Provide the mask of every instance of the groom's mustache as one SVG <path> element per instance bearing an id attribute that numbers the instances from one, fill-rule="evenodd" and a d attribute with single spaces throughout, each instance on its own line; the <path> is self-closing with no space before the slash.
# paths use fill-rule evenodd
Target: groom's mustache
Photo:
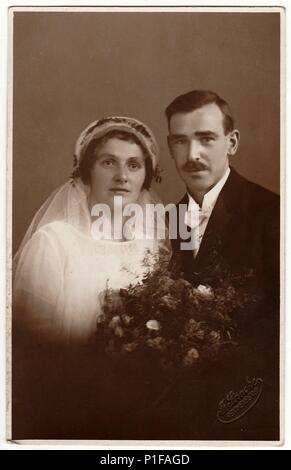
<path id="1" fill-rule="evenodd" d="M 208 166 L 198 160 L 196 161 L 191 162 L 187 162 L 182 166 L 182 170 L 188 172 L 199 171 L 208 169 Z"/>

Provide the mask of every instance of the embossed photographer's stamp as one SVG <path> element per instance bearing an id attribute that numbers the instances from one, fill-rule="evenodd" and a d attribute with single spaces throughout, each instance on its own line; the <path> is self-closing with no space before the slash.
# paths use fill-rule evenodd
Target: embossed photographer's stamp
<path id="1" fill-rule="evenodd" d="M 224 399 L 219 402 L 218 409 L 216 416 L 219 421 L 226 424 L 237 420 L 243 416 L 256 404 L 260 397 L 262 392 L 263 386 L 263 380 L 260 378 L 255 378 L 251 379 L 248 379 L 246 384 L 240 391 L 236 392 L 230 391 Z"/>

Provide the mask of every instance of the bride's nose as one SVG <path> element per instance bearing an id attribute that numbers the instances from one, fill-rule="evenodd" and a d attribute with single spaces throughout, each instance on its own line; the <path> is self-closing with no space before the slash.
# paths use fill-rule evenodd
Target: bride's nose
<path id="1" fill-rule="evenodd" d="M 128 177 L 127 176 L 127 172 L 125 167 L 121 166 L 119 167 L 118 167 L 114 176 L 115 181 L 124 183 L 127 182 Z"/>

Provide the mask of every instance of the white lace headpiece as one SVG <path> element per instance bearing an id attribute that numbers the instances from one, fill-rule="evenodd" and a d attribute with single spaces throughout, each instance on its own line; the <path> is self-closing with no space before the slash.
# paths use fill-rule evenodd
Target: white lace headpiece
<path id="1" fill-rule="evenodd" d="M 158 153 L 158 145 L 152 131 L 145 124 L 138 120 L 133 118 L 120 116 L 114 117 L 106 117 L 91 123 L 86 127 L 77 140 L 75 148 L 75 163 L 79 165 L 91 141 L 102 137 L 114 130 L 124 131 L 135 136 L 146 151 L 151 160 L 153 169 L 154 171 L 157 167 Z"/>

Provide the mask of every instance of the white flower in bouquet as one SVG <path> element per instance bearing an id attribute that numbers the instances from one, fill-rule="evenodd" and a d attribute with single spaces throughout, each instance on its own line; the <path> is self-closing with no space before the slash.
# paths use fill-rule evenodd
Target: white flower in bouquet
<path id="1" fill-rule="evenodd" d="M 163 305 L 172 310 L 175 310 L 179 302 L 179 300 L 175 299 L 171 294 L 167 294 L 167 295 L 162 296 L 160 300 L 160 304 Z"/>
<path id="2" fill-rule="evenodd" d="M 119 315 L 117 315 L 113 317 L 112 318 L 108 326 L 110 327 L 108 328 L 112 328 L 114 329 L 120 324 L 120 320 L 121 320 Z"/>
<path id="3" fill-rule="evenodd" d="M 121 317 L 123 321 L 126 324 L 124 325 L 129 325 L 131 323 L 132 319 L 132 317 L 126 314 L 123 314 Z"/>
<path id="4" fill-rule="evenodd" d="M 205 331 L 201 329 L 197 329 L 199 330 L 195 331 L 194 335 L 197 339 L 202 340 L 204 339 L 205 335 Z"/>
<path id="5" fill-rule="evenodd" d="M 116 326 L 114 330 L 115 335 L 121 338 L 122 336 L 123 338 L 124 333 L 123 329 L 119 326 Z"/>
<path id="6" fill-rule="evenodd" d="M 102 313 L 98 315 L 96 321 L 97 325 L 100 324 L 104 323 L 106 319 L 105 315 Z"/>
<path id="7" fill-rule="evenodd" d="M 147 329 L 148 328 L 150 330 L 159 330 L 160 328 L 160 324 L 157 320 L 153 319 L 146 322 Z"/>
<path id="8" fill-rule="evenodd" d="M 129 342 L 131 343 L 127 343 L 123 345 L 123 350 L 127 352 L 132 352 L 138 347 L 138 343 L 136 342 Z"/>
<path id="9" fill-rule="evenodd" d="M 197 349 L 196 348 L 192 348 L 190 349 L 189 349 L 185 357 L 184 356 L 183 364 L 186 366 L 192 366 L 194 362 L 198 359 L 199 359 L 199 353 Z"/>
<path id="10" fill-rule="evenodd" d="M 159 336 L 155 338 L 151 338 L 147 339 L 147 345 L 152 348 L 154 349 L 163 351 L 165 348 L 165 339 Z"/>
<path id="11" fill-rule="evenodd" d="M 221 338 L 221 336 L 219 332 L 217 331 L 211 331 L 209 334 L 210 338 L 214 341 L 219 341 Z"/>
<path id="12" fill-rule="evenodd" d="M 213 289 L 211 287 L 200 284 L 195 288 L 193 290 L 195 293 L 203 297 L 210 298 L 212 298 L 214 295 Z"/>

